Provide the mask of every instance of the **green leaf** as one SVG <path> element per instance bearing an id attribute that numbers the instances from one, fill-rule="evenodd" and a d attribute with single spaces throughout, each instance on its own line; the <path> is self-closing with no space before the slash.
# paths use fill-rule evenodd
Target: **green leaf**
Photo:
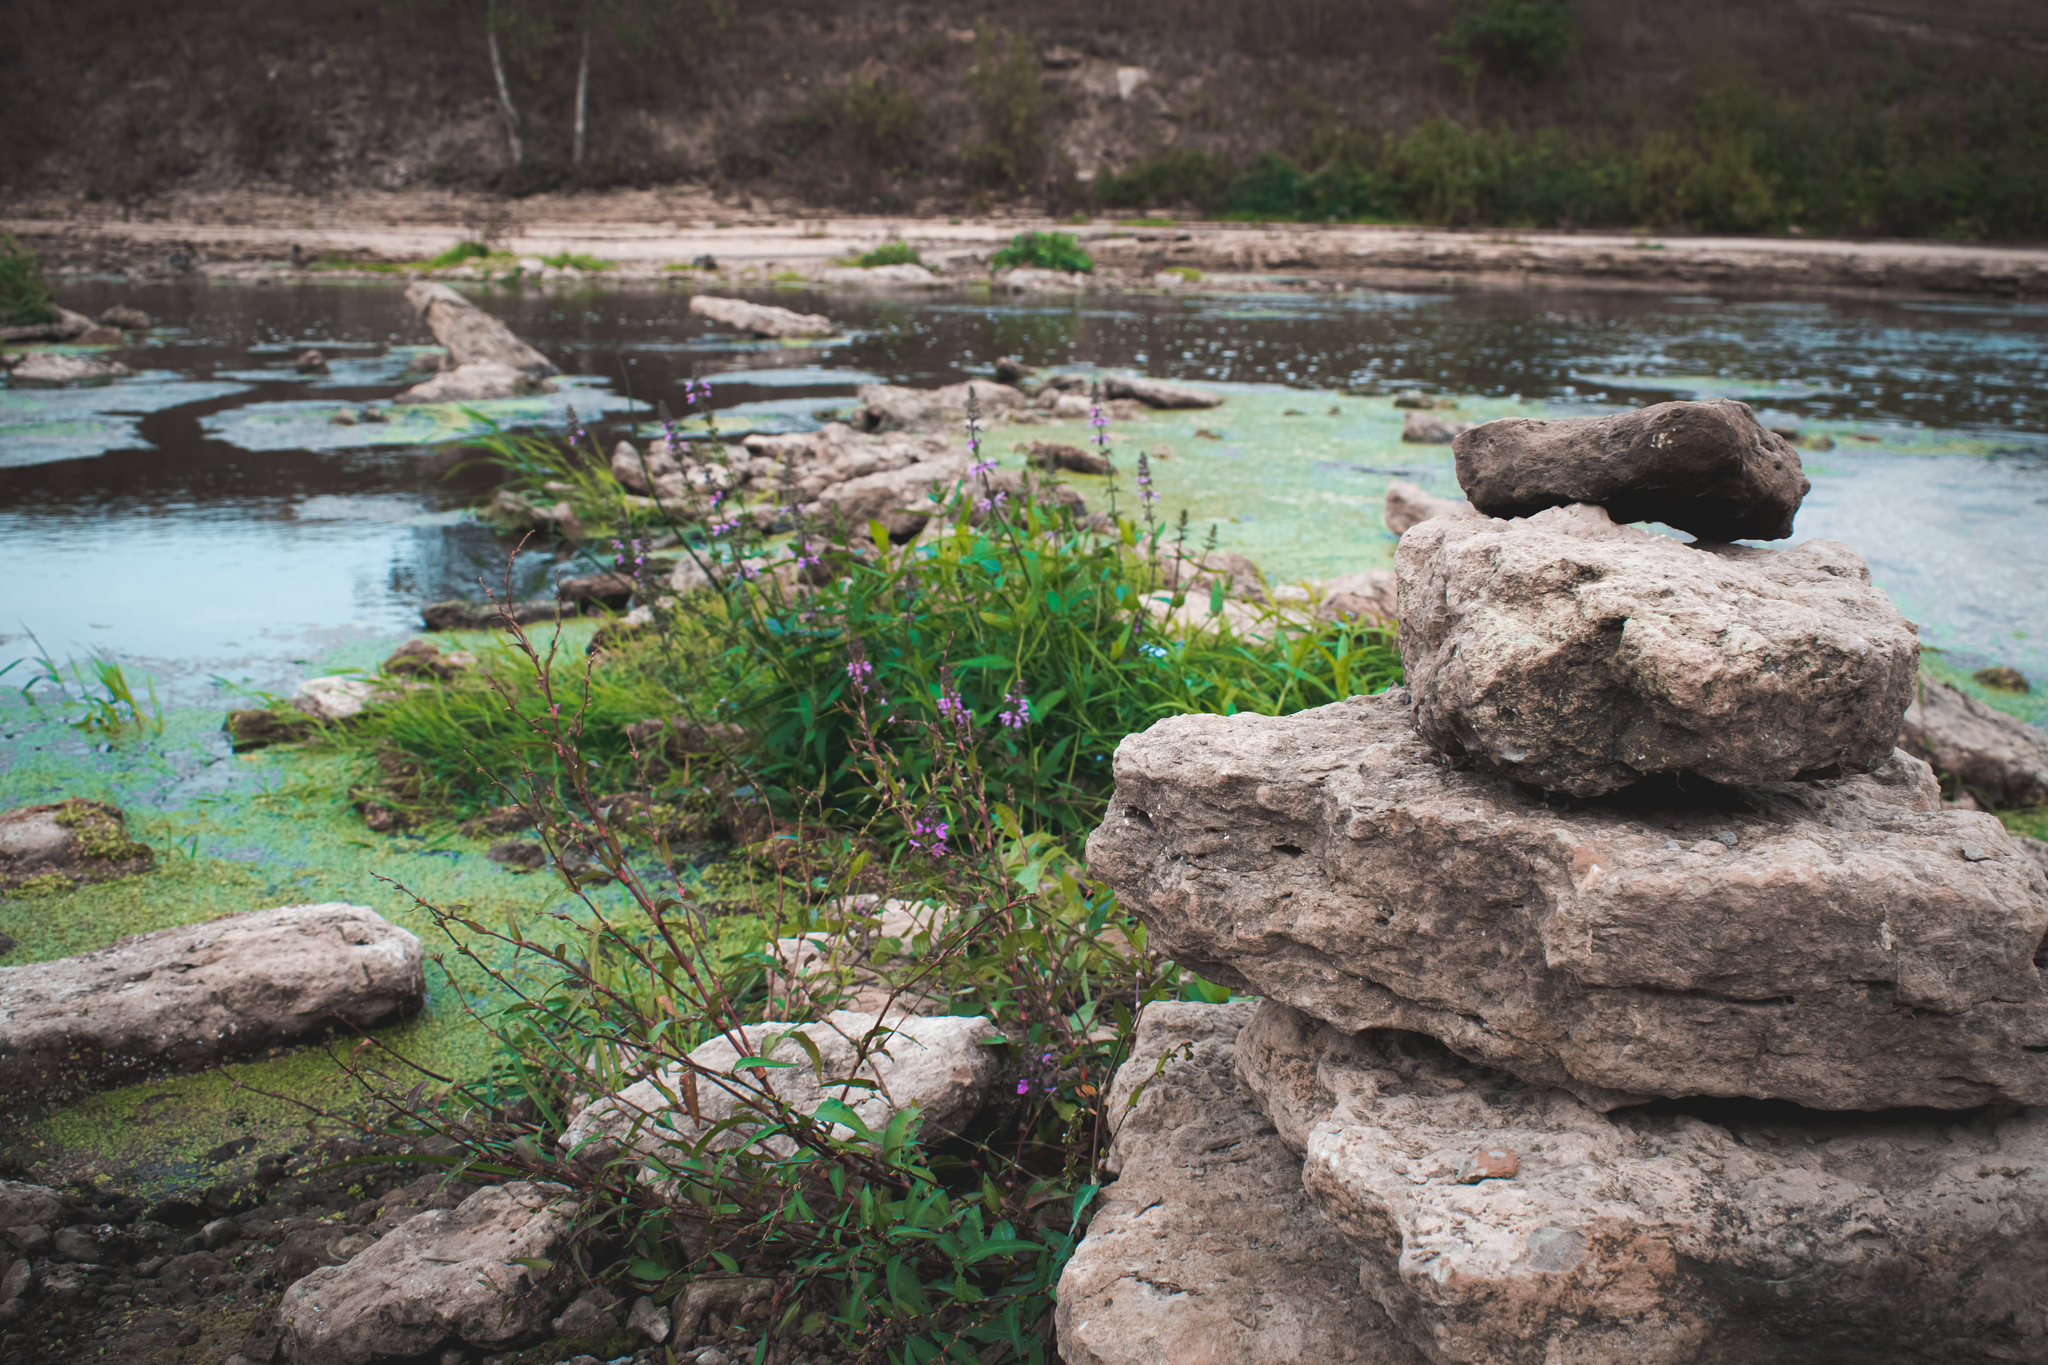
<path id="1" fill-rule="evenodd" d="M 523 1266 L 531 1272 L 536 1279 L 546 1275 L 552 1271 L 554 1263 L 551 1259 L 543 1257 L 532 1257 L 530 1258 L 514 1258 L 511 1263 Z"/>
<path id="2" fill-rule="evenodd" d="M 1041 1245 L 1021 1239 L 1011 1238 L 991 1240 L 983 1243 L 967 1255 L 965 1263 L 974 1264 L 993 1256 L 1035 1254 L 1046 1250 Z"/>
<path id="3" fill-rule="evenodd" d="M 742 1069 L 757 1067 L 774 1068 L 795 1068 L 798 1064 L 791 1061 L 784 1061 L 755 1056 L 740 1057 L 732 1065 L 731 1070 L 735 1072 Z"/>
<path id="4" fill-rule="evenodd" d="M 862 1138 L 872 1141 L 876 1136 L 857 1112 L 841 1100 L 827 1098 L 814 1110 L 813 1117 L 821 1122 L 841 1124 L 851 1129 Z"/>

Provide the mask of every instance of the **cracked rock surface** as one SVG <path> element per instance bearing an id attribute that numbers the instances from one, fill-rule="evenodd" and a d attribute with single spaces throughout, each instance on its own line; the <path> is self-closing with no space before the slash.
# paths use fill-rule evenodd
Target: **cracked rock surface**
<path id="1" fill-rule="evenodd" d="M 1745 1096 L 1837 1110 L 2048 1102 L 2048 999 L 2036 959 L 2048 930 L 2048 883 L 2039 864 L 1988 814 L 1942 809 L 1928 767 L 1902 754 L 1855 778 L 1726 789 L 1692 779 L 1596 801 L 1568 801 L 1449 763 L 1414 734 L 1406 690 L 1278 717 L 1191 715 L 1166 719 L 1119 745 L 1110 813 L 1088 841 L 1088 863 L 1149 926 L 1154 946 L 1203 978 L 1280 1001 L 1349 1030 L 1396 1027 L 1434 1035 L 1464 1057 L 1573 1093 L 1600 1110 L 1654 1096 Z"/>
<path id="2" fill-rule="evenodd" d="M 1301 1163 L 1239 1087 L 1232 1072 L 1235 1041 L 1253 1005 L 1160 1002 L 1145 1007 L 1131 1057 L 1117 1073 L 1108 1113 L 1122 1116 L 1108 1159 L 1120 1177 L 1105 1190 L 1089 1231 L 1061 1276 L 1056 1314 L 1061 1358 L 1069 1365 L 1418 1365 L 1425 1359 L 1393 1329 L 1384 1312 L 1359 1286 L 1359 1253 L 1314 1208 L 1301 1186 Z M 1126 1107 L 1142 1085 L 1138 1106 Z"/>
<path id="3" fill-rule="evenodd" d="M 1464 1062 L 1427 1038 L 1389 1031 L 1345 1032 L 1270 1000 L 1262 1003 L 1234 1049 L 1237 1073 L 1289 1146 L 1305 1155 L 1304 1185 L 1317 1206 L 1360 1252 L 1363 1285 L 1428 1361 L 1512 1365 L 1731 1365 L 2041 1360 L 2048 1350 L 2048 1211 L 2037 1193 L 2048 1170 L 2048 1114 L 1992 1107 L 1931 1124 L 1924 1113 L 1834 1114 L 1741 1103 L 1599 1114 L 1569 1095 Z M 1513 1176 L 1459 1183 L 1476 1152 L 1515 1152 Z"/>
<path id="4" fill-rule="evenodd" d="M 1400 647 L 1421 733 L 1435 746 L 1519 781 L 1583 797 L 1616 790 L 1653 774 L 1684 771 L 1724 783 L 1747 784 L 1870 771 L 1888 758 L 1915 690 L 1917 631 L 1871 583 L 1864 561 L 1845 544 L 1817 540 L 1783 551 L 1732 545 L 1692 545 L 1613 522 L 1602 508 L 1577 504 L 1513 521 L 1440 517 L 1411 528 L 1398 547 Z"/>

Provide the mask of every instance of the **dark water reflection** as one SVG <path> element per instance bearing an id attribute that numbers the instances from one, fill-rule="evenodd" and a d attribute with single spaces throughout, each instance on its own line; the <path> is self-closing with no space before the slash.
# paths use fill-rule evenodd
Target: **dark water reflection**
<path id="1" fill-rule="evenodd" d="M 1799 302 L 1578 292 L 1129 297 L 992 304 L 985 296 L 856 297 L 781 290 L 756 297 L 834 316 L 848 335 L 823 347 L 733 346 L 692 318 L 680 289 L 633 292 L 492 292 L 483 301 L 573 373 L 594 375 L 646 402 L 675 398 L 684 379 L 720 376 L 718 404 L 774 404 L 799 415 L 850 395 L 856 382 L 940 383 L 974 375 L 1007 353 L 1037 364 L 1089 362 L 1196 380 L 1384 390 L 1403 388 L 1541 399 L 1563 414 L 1713 391 L 1744 397 L 1774 419 L 1856 422 L 1881 439 L 1931 428 L 1992 444 L 1954 459 L 1948 478 L 1967 499 L 1981 469 L 2008 511 L 2048 453 L 2048 307 L 1986 303 Z M 503 546 L 464 514 L 491 480 L 427 448 L 251 451 L 206 434 L 200 419 L 259 401 L 386 402 L 400 387 L 387 348 L 428 342 L 393 286 L 132 286 L 89 282 L 66 287 L 65 302 L 85 312 L 132 302 L 164 324 L 153 343 L 120 358 L 176 382 L 221 381 L 192 400 L 112 420 L 134 449 L 52 447 L 37 455 L 0 424 L 0 664 L 33 651 L 28 629 L 59 659 L 102 648 L 138 661 L 195 700 L 212 674 L 281 687 L 337 642 L 407 630 L 422 600 L 475 592 L 478 574 L 498 579 Z M 310 344 L 349 364 L 317 382 L 290 373 L 290 356 Z"/>

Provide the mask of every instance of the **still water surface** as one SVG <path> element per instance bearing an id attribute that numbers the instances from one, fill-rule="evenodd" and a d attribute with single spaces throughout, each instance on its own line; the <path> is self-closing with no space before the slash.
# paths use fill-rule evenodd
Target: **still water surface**
<path id="1" fill-rule="evenodd" d="M 1088 363 L 1222 385 L 1240 395 L 1238 425 L 1265 424 L 1280 390 L 1320 427 L 1291 445 L 1266 430 L 1182 446 L 1173 485 L 1279 578 L 1386 562 L 1392 546 L 1372 510 L 1391 468 L 1450 494 L 1446 449 L 1399 446 L 1394 426 L 1339 419 L 1342 392 L 1414 388 L 1469 397 L 1465 415 L 1585 415 L 1663 399 L 1726 394 L 1751 402 L 1768 423 L 1831 435 L 1835 449 L 1803 454 L 1815 484 L 1794 539 L 1825 536 L 1853 543 L 1929 640 L 1967 667 L 1999 661 L 2048 677 L 2048 307 L 2015 304 L 1828 302 L 1564 292 L 1146 297 L 994 303 L 985 295 L 878 297 L 775 292 L 757 298 L 835 317 L 845 335 L 821 346 L 742 343 L 706 330 L 679 290 L 488 293 L 481 300 L 577 378 L 527 415 L 552 423 L 676 399 L 684 379 L 713 378 L 726 427 L 800 428 L 868 381 L 931 385 L 984 374 L 1001 354 L 1043 365 Z M 505 546 L 468 512 L 492 484 L 487 471 L 463 467 L 433 424 L 341 427 L 326 421 L 338 404 L 388 403 L 425 334 L 392 286 L 136 286 L 86 281 L 66 288 L 65 302 L 88 313 L 120 301 L 142 307 L 163 325 L 147 344 L 117 353 L 139 377 L 83 392 L 0 391 L 0 665 L 44 651 L 60 661 L 106 651 L 184 703 L 219 700 L 220 681 L 278 691 L 349 650 L 414 629 L 420 604 L 499 583 Z M 304 379 L 290 362 L 307 345 L 329 355 L 331 375 Z M 1218 489 L 1248 486 L 1241 518 L 1218 513 Z M 1304 494 L 1266 509 L 1251 515 L 1261 484 Z M 1229 406 L 1157 433 L 1224 423 Z"/>

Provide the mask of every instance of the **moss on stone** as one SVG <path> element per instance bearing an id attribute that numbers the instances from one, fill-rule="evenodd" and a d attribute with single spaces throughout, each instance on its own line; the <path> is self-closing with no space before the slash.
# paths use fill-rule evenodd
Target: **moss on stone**
<path id="1" fill-rule="evenodd" d="M 74 888 L 72 881 L 60 872 L 48 872 L 25 880 L 16 886 L 10 894 L 20 898 L 34 900 L 45 899 L 71 892 Z"/>

